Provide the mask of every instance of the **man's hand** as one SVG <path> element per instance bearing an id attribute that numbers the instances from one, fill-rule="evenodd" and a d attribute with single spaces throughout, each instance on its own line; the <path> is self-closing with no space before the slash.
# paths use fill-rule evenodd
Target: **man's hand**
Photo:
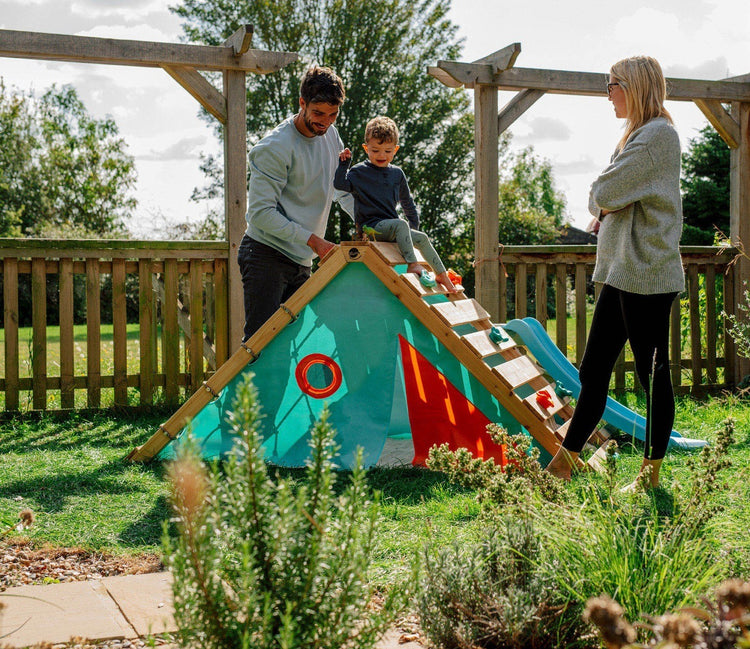
<path id="1" fill-rule="evenodd" d="M 350 149 L 346 148 L 340 153 L 339 157 L 340 161 L 346 161 L 351 159 L 352 155 Z"/>
<path id="2" fill-rule="evenodd" d="M 320 237 L 313 233 L 308 239 L 307 244 L 321 259 L 332 249 L 337 245 Z"/>
<path id="3" fill-rule="evenodd" d="M 586 232 L 596 235 L 598 234 L 600 227 L 600 222 L 598 218 L 593 218 L 589 223 L 585 229 Z"/>

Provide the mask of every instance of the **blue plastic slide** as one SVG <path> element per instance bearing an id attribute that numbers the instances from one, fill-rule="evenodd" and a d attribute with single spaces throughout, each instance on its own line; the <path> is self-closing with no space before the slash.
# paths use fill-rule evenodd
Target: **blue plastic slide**
<path id="1" fill-rule="evenodd" d="M 574 398 L 578 398 L 581 388 L 577 369 L 556 346 L 540 323 L 533 318 L 528 317 L 521 320 L 515 319 L 503 325 L 506 330 L 517 335 L 543 368 L 555 381 L 572 392 Z M 605 412 L 602 418 L 606 423 L 643 442 L 646 438 L 645 433 L 646 419 L 608 396 Z M 692 439 L 683 437 L 673 430 L 670 439 L 670 446 L 685 449 L 696 449 L 707 445 L 706 440 Z"/>

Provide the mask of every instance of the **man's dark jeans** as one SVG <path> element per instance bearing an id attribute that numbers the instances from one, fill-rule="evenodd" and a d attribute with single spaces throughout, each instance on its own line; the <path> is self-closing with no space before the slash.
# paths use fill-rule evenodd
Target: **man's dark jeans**
<path id="1" fill-rule="evenodd" d="M 244 294 L 245 320 L 243 342 L 249 339 L 284 302 L 310 277 L 311 269 L 296 263 L 279 251 L 253 239 L 245 233 L 238 251 L 238 262 L 242 278 Z"/>

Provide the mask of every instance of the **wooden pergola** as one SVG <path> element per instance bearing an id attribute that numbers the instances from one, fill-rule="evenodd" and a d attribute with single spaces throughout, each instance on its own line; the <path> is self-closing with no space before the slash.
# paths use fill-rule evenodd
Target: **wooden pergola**
<path id="1" fill-rule="evenodd" d="M 297 60 L 298 54 L 250 49 L 253 31 L 252 25 L 244 25 L 220 46 L 211 46 L 102 38 L 8 30 L 0 30 L 0 57 L 162 68 L 195 98 L 224 128 L 224 178 L 226 239 L 228 243 L 230 260 L 235 258 L 238 247 L 245 230 L 245 215 L 247 207 L 246 74 L 270 74 Z M 243 293 L 238 265 L 230 262 L 228 276 L 228 318 L 229 340 L 235 343 L 241 340 L 244 323 Z M 203 75 L 202 71 L 223 72 L 223 87 L 220 91 Z"/>
<path id="2" fill-rule="evenodd" d="M 606 97 L 607 74 L 513 67 L 522 47 L 515 43 L 474 62 L 438 61 L 436 66 L 427 69 L 430 74 L 449 87 L 462 87 L 474 90 L 475 130 L 475 229 L 476 299 L 487 307 L 493 319 L 497 319 L 497 295 L 499 283 L 498 160 L 498 136 L 546 93 Z M 668 78 L 668 99 L 694 102 L 731 149 L 730 237 L 735 246 L 743 242 L 750 247 L 750 74 L 716 81 Z M 735 304 L 742 302 L 745 283 L 750 279 L 750 260 L 740 257 L 734 267 L 734 296 L 724 296 Z M 735 366 L 735 383 L 750 372 L 750 359 L 739 359 Z M 499 111 L 498 94 L 499 90 L 519 92 Z"/>

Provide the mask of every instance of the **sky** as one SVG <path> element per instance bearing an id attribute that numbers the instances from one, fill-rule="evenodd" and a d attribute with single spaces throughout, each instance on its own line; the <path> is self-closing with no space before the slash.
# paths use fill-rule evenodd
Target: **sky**
<path id="1" fill-rule="evenodd" d="M 607 0 L 453 0 L 450 15 L 465 43 L 461 61 L 471 62 L 516 41 L 523 47 L 515 66 L 520 67 L 607 73 L 613 62 L 638 53 L 657 57 L 669 78 L 717 79 L 750 73 L 750 2 L 746 0 L 635 0 L 615 3 Z M 159 69 L 62 63 L 0 58 L 0 75 L 7 85 L 41 93 L 53 83 L 72 83 L 90 112 L 97 117 L 113 116 L 136 162 L 139 178 L 135 194 L 140 206 L 129 228 L 138 236 L 153 236 L 170 223 L 198 220 L 208 207 L 190 200 L 193 189 L 203 185 L 203 175 L 199 168 L 201 152 L 222 154 L 211 125 L 199 118 L 198 104 L 175 82 Z M 536 154 L 551 163 L 558 188 L 566 195 L 569 222 L 583 228 L 589 219 L 586 209 L 589 185 L 607 163 L 622 130 L 623 120 L 617 120 L 606 97 L 543 96 L 511 128 L 514 149 L 532 146 Z M 0 0 L 0 28 L 17 30 L 169 42 L 178 42 L 182 32 L 179 19 L 167 10 L 173 0 Z M 690 102 L 668 102 L 684 149 L 706 121 L 698 109 Z M 498 101 L 501 108 L 514 94 L 502 92 Z"/>

